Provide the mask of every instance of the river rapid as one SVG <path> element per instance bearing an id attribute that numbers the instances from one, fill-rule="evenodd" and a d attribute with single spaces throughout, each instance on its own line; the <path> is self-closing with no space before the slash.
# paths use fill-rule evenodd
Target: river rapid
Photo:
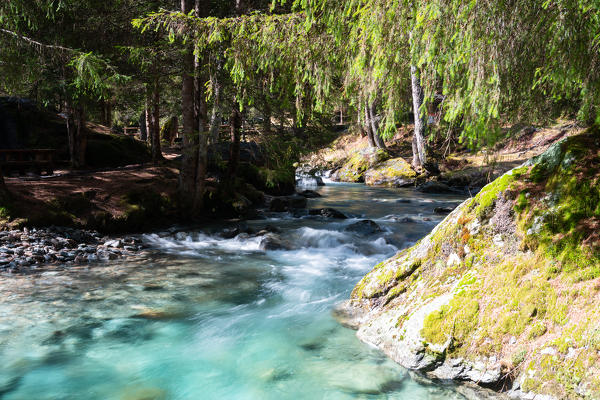
<path id="1" fill-rule="evenodd" d="M 434 207 L 456 206 L 461 200 L 458 196 L 422 194 L 410 189 L 387 189 L 348 184 L 330 184 L 318 190 L 324 197 L 309 200 L 309 208 L 332 207 L 352 217 L 343 221 L 316 217 L 293 218 L 289 213 L 265 213 L 264 218 L 246 222 L 249 230 L 275 229 L 280 239 L 291 245 L 289 250 L 260 251 L 261 236 L 244 234 L 227 239 L 219 235 L 226 226 L 212 226 L 197 230 L 177 229 L 140 236 L 150 250 L 134 259 L 81 266 L 55 267 L 27 275 L 0 275 L 0 400 L 85 399 L 145 400 L 172 399 L 407 399 L 462 399 L 450 386 L 428 384 L 412 378 L 407 371 L 385 357 L 382 353 L 358 341 L 355 332 L 340 325 L 332 316 L 333 306 L 349 297 L 352 288 L 373 266 L 425 236 L 443 217 L 434 213 Z M 364 218 L 375 221 L 383 230 L 369 235 L 345 230 L 348 226 Z"/>

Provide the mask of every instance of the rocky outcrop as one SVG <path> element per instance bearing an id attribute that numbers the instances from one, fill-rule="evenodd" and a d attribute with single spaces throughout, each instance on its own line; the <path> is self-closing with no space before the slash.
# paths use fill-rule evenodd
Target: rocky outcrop
<path id="1" fill-rule="evenodd" d="M 346 325 L 358 327 L 357 335 L 362 340 L 380 348 L 393 359 L 407 368 L 420 371 L 433 378 L 472 382 L 499 390 L 514 398 L 541 399 L 600 398 L 600 328 L 597 321 L 600 303 L 600 136 L 597 130 L 556 143 L 540 156 L 500 177 L 455 209 L 433 231 L 414 246 L 375 267 L 354 289 L 350 300 L 340 312 Z"/>

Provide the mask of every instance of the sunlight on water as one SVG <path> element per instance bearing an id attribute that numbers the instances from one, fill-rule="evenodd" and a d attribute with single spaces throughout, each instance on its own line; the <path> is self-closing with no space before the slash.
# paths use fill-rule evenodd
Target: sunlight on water
<path id="1" fill-rule="evenodd" d="M 330 185 L 319 190 L 325 197 L 310 201 L 309 207 L 334 207 L 355 217 L 349 220 L 295 219 L 283 214 L 270 215 L 268 219 L 248 222 L 249 227 L 258 231 L 267 225 L 278 226 L 279 236 L 291 244 L 291 250 L 260 251 L 260 238 L 245 234 L 226 240 L 213 233 L 216 227 L 202 231 L 148 234 L 143 238 L 154 250 L 132 261 L 83 267 L 58 268 L 28 276 L 0 275 L 0 399 L 128 399 L 460 399 L 452 388 L 416 383 L 404 369 L 356 339 L 354 332 L 339 325 L 330 314 L 334 304 L 347 299 L 354 284 L 374 265 L 424 236 L 442 217 L 433 215 L 434 206 L 456 204 L 459 198 L 425 198 L 408 190 L 377 189 L 354 185 Z M 368 237 L 345 231 L 345 227 L 363 217 L 374 219 L 384 231 Z"/>

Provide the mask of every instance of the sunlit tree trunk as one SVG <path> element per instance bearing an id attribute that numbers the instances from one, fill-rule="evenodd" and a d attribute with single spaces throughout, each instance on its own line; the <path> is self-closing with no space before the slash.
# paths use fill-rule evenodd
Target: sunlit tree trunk
<path id="1" fill-rule="evenodd" d="M 424 137 L 426 124 L 425 120 L 421 115 L 420 110 L 424 100 L 424 95 L 420 80 L 419 72 L 415 66 L 411 66 L 411 81 L 413 102 L 414 122 L 413 154 L 413 161 L 412 163 L 414 168 L 419 168 L 424 166 L 426 162 L 425 141 Z"/>
<path id="2" fill-rule="evenodd" d="M 365 120 L 364 122 L 366 130 L 366 133 L 370 147 L 376 147 L 376 144 L 374 138 L 371 121 L 370 120 L 370 114 L 369 109 L 366 103 L 365 102 L 364 110 L 365 116 Z"/>
<path id="3" fill-rule="evenodd" d="M 228 175 L 231 179 L 236 175 L 239 162 L 240 148 L 241 130 L 241 126 L 242 118 L 237 101 L 233 105 L 232 111 L 229 122 L 230 126 L 231 141 L 229 162 L 228 169 Z"/>
<path id="4" fill-rule="evenodd" d="M 379 134 L 379 123 L 377 119 L 376 108 L 376 100 L 372 101 L 368 107 L 368 111 L 370 119 L 369 119 L 372 131 L 373 141 L 374 139 L 375 146 L 381 149 L 387 149 L 384 141 Z"/>
<path id="5" fill-rule="evenodd" d="M 219 131 L 221 123 L 221 112 L 220 108 L 221 94 L 221 89 L 220 74 L 223 67 L 222 58 L 220 54 L 218 54 L 213 61 L 215 62 L 215 68 L 213 68 L 211 75 L 211 83 L 213 91 L 213 101 L 209 127 L 209 132 L 210 140 L 213 145 L 219 142 Z"/>

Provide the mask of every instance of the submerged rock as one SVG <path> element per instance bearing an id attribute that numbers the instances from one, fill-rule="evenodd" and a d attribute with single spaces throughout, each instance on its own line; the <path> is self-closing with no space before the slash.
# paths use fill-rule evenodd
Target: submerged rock
<path id="1" fill-rule="evenodd" d="M 348 226 L 345 230 L 348 231 L 358 233 L 364 235 L 369 235 L 382 232 L 381 228 L 378 224 L 371 220 L 363 220 L 352 224 Z"/>
<path id="2" fill-rule="evenodd" d="M 598 158 L 600 151 L 600 134 L 595 133 L 573 137 L 552 146 L 547 153 L 509 172 L 487 186 L 475 197 L 467 200 L 449 214 L 431 233 L 416 244 L 377 266 L 356 285 L 347 304 L 350 325 L 357 325 L 359 339 L 377 347 L 406 368 L 420 371 L 436 379 L 465 381 L 510 390 L 510 394 L 519 398 L 561 399 L 566 398 L 600 398 L 597 311 L 600 307 L 599 285 L 600 273 L 600 236 L 597 232 L 600 197 Z"/>

